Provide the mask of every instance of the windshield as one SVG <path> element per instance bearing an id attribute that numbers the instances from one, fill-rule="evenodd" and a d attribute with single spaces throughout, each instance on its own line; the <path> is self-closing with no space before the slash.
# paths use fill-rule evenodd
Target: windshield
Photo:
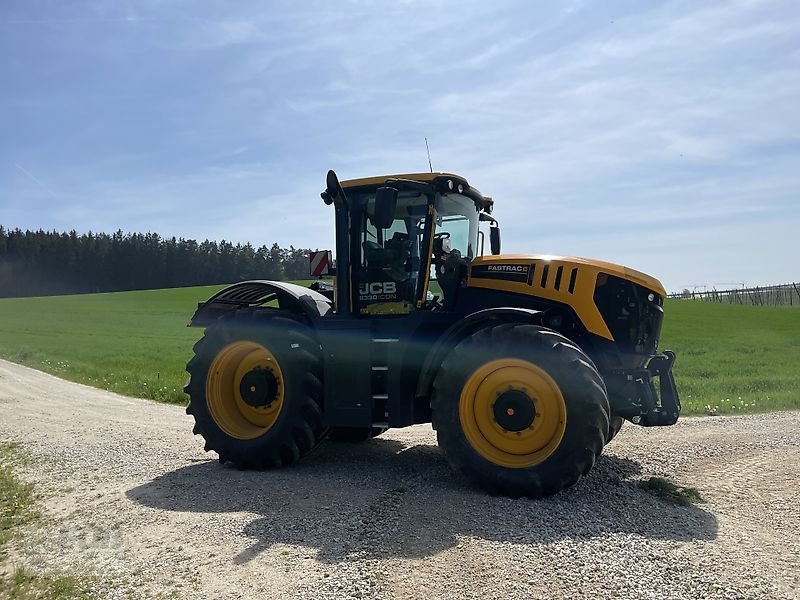
<path id="1" fill-rule="evenodd" d="M 451 252 L 456 251 L 466 260 L 470 260 L 476 256 L 478 229 L 478 212 L 472 199 L 459 194 L 437 196 L 435 204 L 437 223 L 436 234 L 449 234 Z"/>

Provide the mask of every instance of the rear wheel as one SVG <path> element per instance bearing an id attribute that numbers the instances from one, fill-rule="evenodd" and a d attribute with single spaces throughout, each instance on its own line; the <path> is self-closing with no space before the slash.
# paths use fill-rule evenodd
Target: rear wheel
<path id="1" fill-rule="evenodd" d="M 363 442 L 378 436 L 385 432 L 389 428 L 383 427 L 332 427 L 327 437 L 331 440 L 336 442 L 353 443 Z"/>
<path id="2" fill-rule="evenodd" d="M 575 483 L 590 470 L 603 447 L 609 430 L 609 406 L 604 384 L 592 362 L 574 343 L 554 331 L 532 325 L 502 324 L 481 330 L 459 343 L 446 358 L 434 383 L 433 418 L 439 441 L 453 467 L 481 486 L 511 495 L 543 496 L 554 493 Z"/>
<path id="3" fill-rule="evenodd" d="M 195 346 L 195 355 L 186 367 L 191 377 L 184 389 L 190 398 L 187 413 L 195 417 L 194 432 L 206 439 L 205 449 L 217 451 L 221 462 L 230 461 L 243 468 L 280 467 L 293 462 L 316 446 L 323 436 L 321 401 L 321 368 L 316 345 L 305 326 L 291 319 L 245 311 L 222 319 L 209 327 L 205 335 Z"/>

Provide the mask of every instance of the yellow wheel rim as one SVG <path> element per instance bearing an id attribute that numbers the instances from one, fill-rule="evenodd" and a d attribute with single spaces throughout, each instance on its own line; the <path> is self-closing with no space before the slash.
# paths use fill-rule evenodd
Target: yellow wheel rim
<path id="1" fill-rule="evenodd" d="M 237 341 L 223 348 L 214 359 L 209 370 L 206 382 L 206 397 L 209 410 L 214 421 L 226 434 L 238 439 L 253 439 L 267 432 L 277 421 L 284 403 L 285 381 L 279 364 L 274 355 L 264 347 L 252 341 Z M 253 396 L 261 397 L 260 406 L 254 406 Z M 243 391 L 251 401 L 246 401 Z"/>
<path id="2" fill-rule="evenodd" d="M 507 358 L 492 361 L 478 368 L 467 380 L 460 396 L 459 411 L 462 429 L 469 443 L 482 457 L 499 466 L 510 468 L 526 468 L 541 464 L 557 449 L 564 435 L 567 417 L 565 400 L 557 384 L 543 369 L 528 361 Z"/>

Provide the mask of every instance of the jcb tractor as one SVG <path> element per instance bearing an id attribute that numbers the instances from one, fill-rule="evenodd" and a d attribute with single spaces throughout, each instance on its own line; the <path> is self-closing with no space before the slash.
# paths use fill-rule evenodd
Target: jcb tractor
<path id="1" fill-rule="evenodd" d="M 492 216 L 493 202 L 457 174 L 427 173 L 339 181 L 332 170 L 321 198 L 335 210 L 336 268 L 334 289 L 326 294 L 281 281 L 245 281 L 227 287 L 199 305 L 189 324 L 206 328 L 187 367 L 188 413 L 195 417 L 194 430 L 219 457 L 242 468 L 283 467 L 299 459 L 329 435 L 339 439 L 366 439 L 387 429 L 431 422 L 449 462 L 458 471 L 484 488 L 511 495 L 544 496 L 572 485 L 585 475 L 625 420 L 644 426 L 672 425 L 678 420 L 680 405 L 672 374 L 673 352 L 657 353 L 665 292 L 658 280 L 634 270 L 603 261 L 547 255 L 501 255 L 498 223 Z M 489 252 L 484 247 L 487 223 Z"/>

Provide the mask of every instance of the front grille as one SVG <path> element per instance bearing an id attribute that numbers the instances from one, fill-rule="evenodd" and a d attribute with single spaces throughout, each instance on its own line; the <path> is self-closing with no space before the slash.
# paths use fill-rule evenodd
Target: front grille
<path id="1" fill-rule="evenodd" d="M 656 352 L 663 319 L 663 298 L 651 290 L 627 280 L 602 273 L 598 275 L 594 295 L 594 301 L 619 347 L 620 351 L 651 354 Z M 652 301 L 647 298 L 651 294 L 655 297 Z"/>

